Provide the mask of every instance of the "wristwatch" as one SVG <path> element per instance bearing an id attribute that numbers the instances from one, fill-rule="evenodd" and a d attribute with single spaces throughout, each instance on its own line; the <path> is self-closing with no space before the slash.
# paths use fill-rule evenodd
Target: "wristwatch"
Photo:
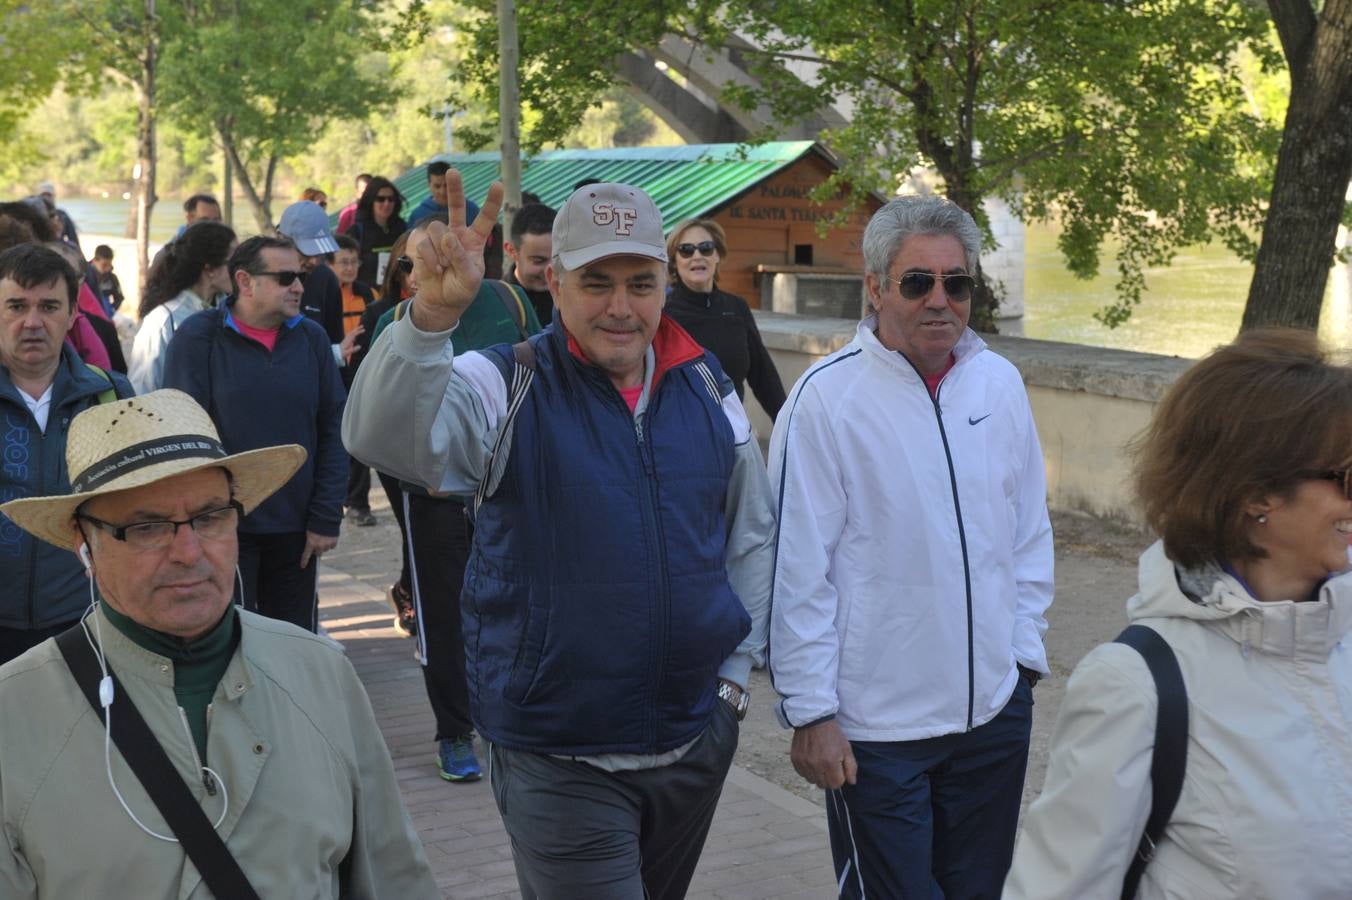
<path id="1" fill-rule="evenodd" d="M 717 696 L 732 709 L 738 721 L 743 720 L 749 707 L 750 696 L 749 692 L 728 681 L 720 679 L 717 690 Z"/>

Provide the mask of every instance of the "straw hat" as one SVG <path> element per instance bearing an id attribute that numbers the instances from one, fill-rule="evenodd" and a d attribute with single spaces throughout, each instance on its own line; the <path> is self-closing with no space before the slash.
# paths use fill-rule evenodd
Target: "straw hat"
<path id="1" fill-rule="evenodd" d="M 77 508 L 92 497 L 146 485 L 178 475 L 213 467 L 227 468 L 233 479 L 234 497 L 248 513 L 287 482 L 306 460 L 306 449 L 294 444 L 264 448 L 228 455 L 210 418 L 192 397 L 178 390 L 164 389 L 141 396 L 95 405 L 76 416 L 69 427 L 66 451 L 67 472 L 71 473 L 71 492 L 65 495 L 19 499 L 0 505 L 0 512 L 26 531 L 50 543 L 73 551 L 74 542 L 70 524 Z"/>

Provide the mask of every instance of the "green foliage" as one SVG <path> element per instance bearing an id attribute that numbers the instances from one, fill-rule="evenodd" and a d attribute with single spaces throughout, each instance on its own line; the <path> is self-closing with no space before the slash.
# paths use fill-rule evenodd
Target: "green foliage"
<path id="1" fill-rule="evenodd" d="M 1098 315 L 1109 326 L 1124 321 L 1140 298 L 1145 268 L 1166 264 L 1179 246 L 1217 238 L 1236 251 L 1252 256 L 1252 235 L 1262 222 L 1279 138 L 1281 61 L 1262 6 L 1243 0 L 956 0 L 694 0 L 680 5 L 588 0 L 541 0 L 522 8 L 522 97 L 544 112 L 525 140 L 534 147 L 559 140 L 613 81 L 616 54 L 657 44 L 665 33 L 680 33 L 714 50 L 734 32 L 751 42 L 735 51 L 757 82 L 725 87 L 724 99 L 750 109 L 767 108 L 775 120 L 756 139 L 774 138 L 777 124 L 795 122 L 835 105 L 847 121 L 821 135 L 843 159 L 843 169 L 817 192 L 821 199 L 845 190 L 857 203 L 868 192 L 893 193 L 913 171 L 933 170 L 940 190 L 983 220 L 982 200 L 1001 196 L 1026 220 L 1058 220 L 1064 228 L 1060 246 L 1072 271 L 1086 278 L 1097 271 L 1104 239 L 1119 239 L 1119 301 Z M 489 0 L 478 0 L 482 16 L 467 33 L 467 73 L 488 97 L 495 97 L 496 31 Z M 606 24 L 588 29 L 585 41 L 560 39 L 588 21 Z"/>
<path id="2" fill-rule="evenodd" d="M 764 51 L 752 58 L 762 86 L 743 100 L 767 102 L 781 119 L 805 113 L 834 98 L 847 98 L 855 107 L 848 123 L 828 136 L 847 161 L 835 181 L 858 192 L 892 188 L 891 173 L 933 166 L 946 194 L 976 213 L 983 197 L 1000 196 L 1027 220 L 1059 219 L 1063 227 L 1060 247 L 1072 272 L 1086 278 L 1098 271 L 1100 246 L 1110 234 L 1119 239 L 1119 300 L 1096 316 L 1109 327 L 1126 320 L 1144 288 L 1144 269 L 1167 264 L 1178 247 L 1218 236 L 1231 248 L 1252 254 L 1251 233 L 1261 224 L 1280 128 L 1254 111 L 1244 94 L 1238 55 L 1244 50 L 1267 66 L 1278 66 L 1262 10 L 1235 0 L 1159 0 L 1130 4 L 1074 0 L 970 0 L 957 4 L 928 0 L 892 4 L 888 10 L 853 0 L 776 3 L 772 22 L 761 4 L 747 2 L 738 22 Z M 820 57 L 817 83 L 807 88 L 783 63 L 809 54 Z"/>
<path id="3" fill-rule="evenodd" d="M 464 149 L 461 130 L 480 126 L 487 111 L 467 102 L 466 91 L 456 80 L 460 62 L 456 30 L 466 13 L 455 0 L 429 0 L 419 9 L 416 26 L 423 39 L 389 50 L 389 68 L 394 73 L 389 82 L 393 101 L 369 110 L 360 121 L 328 122 L 316 141 L 302 153 L 290 160 L 289 168 L 299 183 L 315 185 L 344 200 L 350 196 L 353 176 L 365 170 L 392 177 L 444 150 L 443 106 L 449 105 L 453 113 L 453 139 L 457 150 Z"/>
<path id="4" fill-rule="evenodd" d="M 521 66 L 520 81 L 523 116 L 521 142 L 523 153 L 534 154 L 547 145 L 561 145 L 593 109 L 599 109 L 617 80 L 614 57 L 627 49 L 655 46 L 668 31 L 684 31 L 722 38 L 726 33 L 720 23 L 719 4 L 708 0 L 690 0 L 683 4 L 653 3 L 642 0 L 616 3 L 612 0 L 535 0 L 517 3 Z M 461 74 L 478 103 L 495 114 L 480 127 L 465 130 L 466 145 L 478 150 L 497 141 L 498 77 L 498 32 L 495 0 L 467 0 L 471 11 L 460 37 L 465 60 Z"/>
<path id="5" fill-rule="evenodd" d="M 399 17 L 368 2 L 335 2 L 331 0 L 197 0 L 182 3 L 183 26 L 164 47 L 161 64 L 162 108 L 196 135 L 218 139 L 238 154 L 252 185 L 262 186 L 262 209 L 255 214 L 269 219 L 268 200 L 278 160 L 307 150 L 324 122 L 361 120 L 373 107 L 389 101 L 391 77 L 387 52 L 422 34 L 417 1 L 404 5 L 414 18 L 414 28 L 402 30 Z"/>
<path id="6" fill-rule="evenodd" d="M 613 87 L 603 94 L 599 105 L 589 108 L 583 116 L 582 121 L 559 142 L 565 147 L 596 149 L 631 146 L 666 146 L 684 143 L 680 136 L 652 113 L 636 98 L 623 88 Z"/>

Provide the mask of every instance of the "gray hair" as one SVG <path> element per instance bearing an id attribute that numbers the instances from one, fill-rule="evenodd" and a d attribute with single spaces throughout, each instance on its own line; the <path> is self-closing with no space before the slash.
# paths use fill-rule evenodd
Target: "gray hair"
<path id="1" fill-rule="evenodd" d="M 869 221 L 864 233 L 862 247 L 866 271 L 881 278 L 887 275 L 890 264 L 906 238 L 918 235 L 947 235 L 956 238 L 965 250 L 969 272 L 976 272 L 982 241 L 981 231 L 970 214 L 953 202 L 935 195 L 908 195 L 893 199 L 878 210 Z"/>

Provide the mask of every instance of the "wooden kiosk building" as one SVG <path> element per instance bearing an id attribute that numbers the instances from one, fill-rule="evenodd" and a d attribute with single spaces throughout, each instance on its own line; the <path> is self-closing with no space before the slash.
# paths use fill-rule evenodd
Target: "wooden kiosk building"
<path id="1" fill-rule="evenodd" d="M 776 311 L 858 317 L 863 266 L 861 244 L 864 226 L 882 202 L 874 196 L 844 224 L 819 237 L 816 225 L 842 208 L 840 199 L 814 204 L 807 194 L 837 169 L 827 150 L 812 141 L 771 142 L 753 147 L 735 144 L 550 151 L 524 161 L 521 187 L 554 208 L 560 207 L 578 181 L 589 178 L 631 184 L 648 192 L 660 210 L 666 232 L 688 218 L 708 218 L 720 223 L 727 235 L 729 252 L 720 269 L 719 287 L 744 298 L 752 306 Z M 460 172 L 468 197 L 479 203 L 491 182 L 500 176 L 500 156 L 496 152 L 439 156 Z M 409 209 L 428 194 L 424 163 L 395 179 Z"/>

